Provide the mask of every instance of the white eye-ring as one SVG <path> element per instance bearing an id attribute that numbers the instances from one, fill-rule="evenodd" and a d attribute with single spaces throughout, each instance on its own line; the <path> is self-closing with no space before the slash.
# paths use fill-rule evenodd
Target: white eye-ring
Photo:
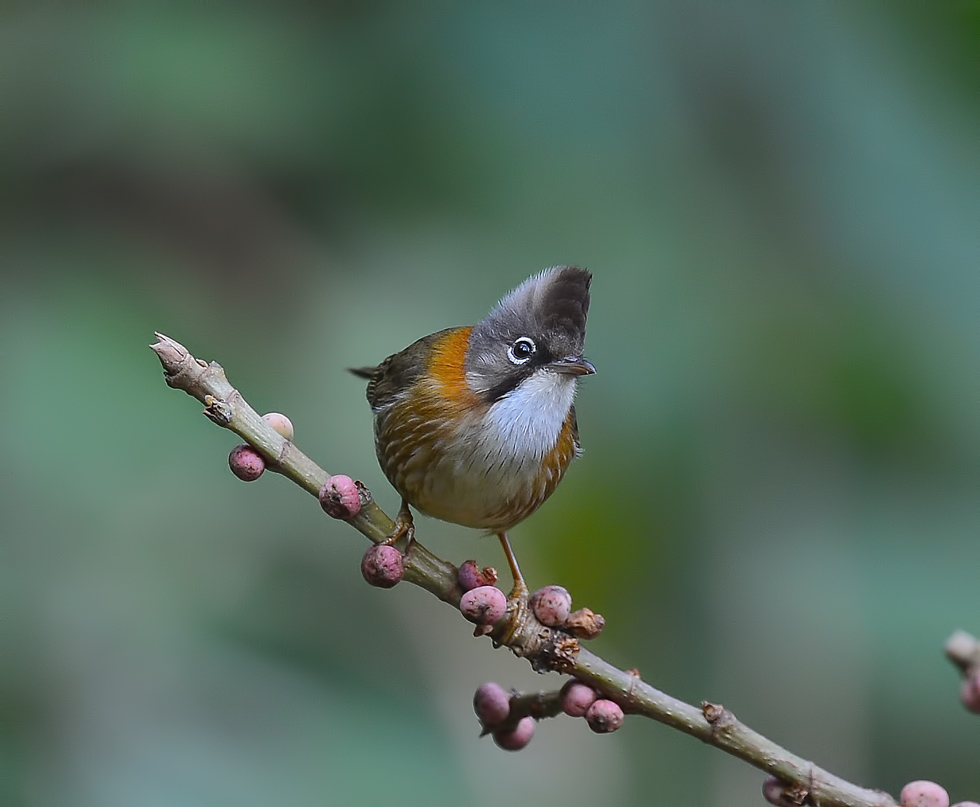
<path id="1" fill-rule="evenodd" d="M 527 336 L 522 336 L 515 341 L 508 349 L 508 357 L 512 363 L 519 365 L 526 363 L 536 351 L 536 346 L 533 340 Z"/>

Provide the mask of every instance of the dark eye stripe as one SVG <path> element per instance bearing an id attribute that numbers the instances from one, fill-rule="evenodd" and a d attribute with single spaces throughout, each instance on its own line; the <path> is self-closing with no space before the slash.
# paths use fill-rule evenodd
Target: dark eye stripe
<path id="1" fill-rule="evenodd" d="M 498 379 L 497 383 L 483 393 L 483 398 L 487 403 L 491 404 L 504 397 L 515 389 L 525 380 L 551 361 L 553 357 L 546 343 L 542 342 L 534 348 L 532 356 L 515 366 L 512 362 L 499 360 L 493 375 Z M 509 353 L 518 339 L 507 348 Z"/>
<path id="2" fill-rule="evenodd" d="M 517 368 L 513 368 L 495 385 L 484 393 L 484 399 L 487 403 L 491 404 L 499 400 L 517 388 L 517 386 L 533 373 L 533 368 L 526 365 Z"/>

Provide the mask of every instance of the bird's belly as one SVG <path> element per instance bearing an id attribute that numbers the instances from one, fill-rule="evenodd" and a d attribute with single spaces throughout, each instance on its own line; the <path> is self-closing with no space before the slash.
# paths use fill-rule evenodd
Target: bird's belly
<path id="1" fill-rule="evenodd" d="M 532 513 L 554 490 L 575 453 L 574 440 L 570 426 L 552 436 L 551 445 L 543 453 L 538 446 L 532 450 L 514 451 L 512 442 L 498 440 L 481 429 L 464 427 L 450 438 L 417 443 L 416 448 L 394 471 L 390 478 L 396 488 L 417 510 L 440 519 L 468 527 L 498 531 L 509 529 Z"/>
<path id="2" fill-rule="evenodd" d="M 534 467 L 515 458 L 508 462 L 494 464 L 486 461 L 486 457 L 472 455 L 448 456 L 424 469 L 420 469 L 417 506 L 422 512 L 447 521 L 474 528 L 503 530 L 523 519 L 541 503 L 550 491 L 543 490 Z"/>

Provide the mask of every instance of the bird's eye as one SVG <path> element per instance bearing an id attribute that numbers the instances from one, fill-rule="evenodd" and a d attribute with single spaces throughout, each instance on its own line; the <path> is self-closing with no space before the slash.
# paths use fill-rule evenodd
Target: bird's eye
<path id="1" fill-rule="evenodd" d="M 528 361 L 534 353 L 536 349 L 535 343 L 528 337 L 519 337 L 508 349 L 508 357 L 514 364 L 522 364 Z"/>

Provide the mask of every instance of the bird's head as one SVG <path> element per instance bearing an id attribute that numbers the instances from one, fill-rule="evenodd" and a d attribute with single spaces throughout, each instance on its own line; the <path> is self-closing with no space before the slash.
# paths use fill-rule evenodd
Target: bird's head
<path id="1" fill-rule="evenodd" d="M 542 388 L 572 386 L 579 376 L 594 373 L 595 368 L 583 355 L 590 296 L 591 273 L 578 267 L 556 266 L 531 277 L 511 292 L 471 331 L 464 367 L 468 387 L 490 405 L 513 392 L 531 379 L 543 382 Z"/>

